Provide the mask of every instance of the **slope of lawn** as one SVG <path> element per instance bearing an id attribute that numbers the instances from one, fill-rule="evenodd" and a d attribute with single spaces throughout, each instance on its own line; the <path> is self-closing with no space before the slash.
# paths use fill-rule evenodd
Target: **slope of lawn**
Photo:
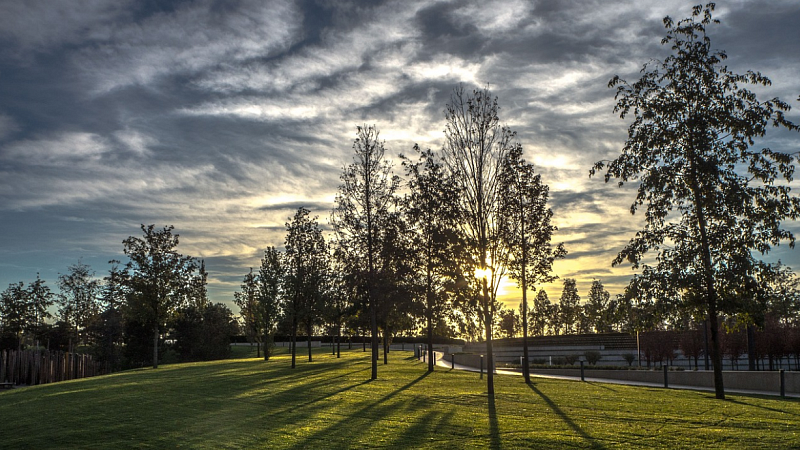
<path id="1" fill-rule="evenodd" d="M 300 356 L 297 369 L 291 370 L 285 349 L 279 349 L 279 355 L 268 362 L 253 358 L 163 366 L 157 370 L 141 369 L 93 378 L 0 392 L 0 448 L 314 448 L 633 448 L 800 448 L 800 400 L 732 395 L 725 401 L 714 400 L 712 393 L 538 379 L 529 387 L 518 377 L 496 377 L 496 401 L 487 401 L 484 381 L 476 374 L 440 369 L 428 375 L 424 365 L 400 351 L 390 354 L 390 365 L 379 367 L 379 380 L 369 382 L 369 354 L 355 349 L 343 352 L 340 360 L 318 348 L 311 364 Z"/>

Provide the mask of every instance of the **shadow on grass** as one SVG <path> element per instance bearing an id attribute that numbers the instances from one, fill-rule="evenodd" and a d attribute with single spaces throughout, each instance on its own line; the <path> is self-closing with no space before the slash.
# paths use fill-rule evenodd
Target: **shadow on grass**
<path id="1" fill-rule="evenodd" d="M 609 387 L 604 383 L 590 382 L 586 382 L 586 384 L 596 387 L 608 390 L 613 392 L 617 392 L 617 389 L 612 389 L 614 388 Z"/>
<path id="2" fill-rule="evenodd" d="M 489 396 L 488 399 L 489 426 L 490 436 L 490 449 L 501 449 L 501 443 L 499 426 L 496 409 L 495 400 L 494 396 Z"/>
<path id="3" fill-rule="evenodd" d="M 553 411 L 557 415 L 578 435 L 584 439 L 593 449 L 604 449 L 605 447 L 596 439 L 587 433 L 576 423 L 546 395 L 542 392 L 533 384 L 528 384 L 529 388 L 542 398 Z"/>
<path id="4" fill-rule="evenodd" d="M 781 414 L 785 414 L 797 417 L 800 416 L 798 414 L 784 410 L 753 404 L 743 402 L 729 398 L 727 397 L 725 401 L 739 405 L 747 407 L 753 407 Z M 753 397 L 760 399 L 764 397 Z"/>
<path id="5" fill-rule="evenodd" d="M 352 422 L 365 419 L 374 422 L 383 422 L 393 413 L 398 412 L 398 406 L 390 401 L 399 394 L 407 390 L 427 377 L 430 372 L 426 372 L 381 398 L 369 401 L 366 406 L 360 409 L 350 411 L 337 422 L 319 430 L 296 443 L 292 448 L 302 449 L 320 447 L 320 443 L 326 442 L 329 446 L 334 444 L 329 440 L 336 438 L 346 438 L 351 440 L 350 444 L 355 446 L 355 435 L 341 436 L 342 432 L 352 431 L 354 427 Z M 416 410 L 421 408 L 413 402 L 407 402 L 403 407 Z M 403 448 L 404 443 L 396 443 L 391 448 Z M 373 383 L 380 380 L 368 380 L 365 384 Z M 413 446 L 407 448 L 416 448 L 417 444 L 413 442 Z"/>

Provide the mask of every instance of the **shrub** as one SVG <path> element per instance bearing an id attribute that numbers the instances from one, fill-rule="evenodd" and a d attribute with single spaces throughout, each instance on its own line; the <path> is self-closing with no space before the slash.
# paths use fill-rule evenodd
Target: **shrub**
<path id="1" fill-rule="evenodd" d="M 583 353 L 586 360 L 590 365 L 594 365 L 599 361 L 601 360 L 601 356 L 600 352 L 596 351 L 587 351 Z"/>
<path id="2" fill-rule="evenodd" d="M 631 353 L 627 353 L 627 354 L 622 355 L 624 359 L 628 364 L 629 367 L 633 365 L 632 364 L 636 359 L 636 355 Z"/>

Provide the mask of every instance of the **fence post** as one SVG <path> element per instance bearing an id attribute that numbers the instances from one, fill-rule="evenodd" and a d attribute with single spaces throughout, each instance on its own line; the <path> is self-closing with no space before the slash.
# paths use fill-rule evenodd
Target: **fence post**
<path id="1" fill-rule="evenodd" d="M 668 385 L 668 365 L 663 365 L 664 379 L 664 387 L 666 388 L 670 387 Z"/>
<path id="2" fill-rule="evenodd" d="M 484 363 L 484 355 L 480 355 L 480 378 L 483 379 Z"/>
<path id="3" fill-rule="evenodd" d="M 780 393 L 781 397 L 785 397 L 785 369 L 780 369 Z"/>
<path id="4" fill-rule="evenodd" d="M 584 362 L 582 359 L 580 362 L 580 367 L 581 381 L 583 382 L 585 381 L 584 370 Z"/>
<path id="5" fill-rule="evenodd" d="M 455 360 L 454 354 L 449 355 L 451 356 L 451 369 L 454 369 L 454 358 Z"/>

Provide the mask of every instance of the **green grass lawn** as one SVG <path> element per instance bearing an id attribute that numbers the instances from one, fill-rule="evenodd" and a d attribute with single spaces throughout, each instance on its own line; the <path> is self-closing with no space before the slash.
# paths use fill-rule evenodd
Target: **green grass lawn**
<path id="1" fill-rule="evenodd" d="M 359 448 L 633 448 L 800 448 L 800 400 L 732 395 L 725 401 L 714 400 L 713 393 L 539 379 L 531 387 L 524 384 L 521 377 L 496 377 L 496 399 L 488 402 L 484 382 L 477 374 L 441 369 L 426 375 L 426 365 L 409 357 L 409 352 L 392 352 L 388 366 L 379 366 L 379 380 L 369 382 L 369 356 L 359 348 L 343 352 L 340 360 L 317 348 L 312 364 L 301 357 L 293 371 L 284 348 L 269 362 L 245 356 L 255 356 L 255 349 L 236 349 L 239 359 L 163 366 L 158 369 L 140 369 L 99 377 L 0 392 L 0 448 L 292 448 L 296 449 Z"/>

